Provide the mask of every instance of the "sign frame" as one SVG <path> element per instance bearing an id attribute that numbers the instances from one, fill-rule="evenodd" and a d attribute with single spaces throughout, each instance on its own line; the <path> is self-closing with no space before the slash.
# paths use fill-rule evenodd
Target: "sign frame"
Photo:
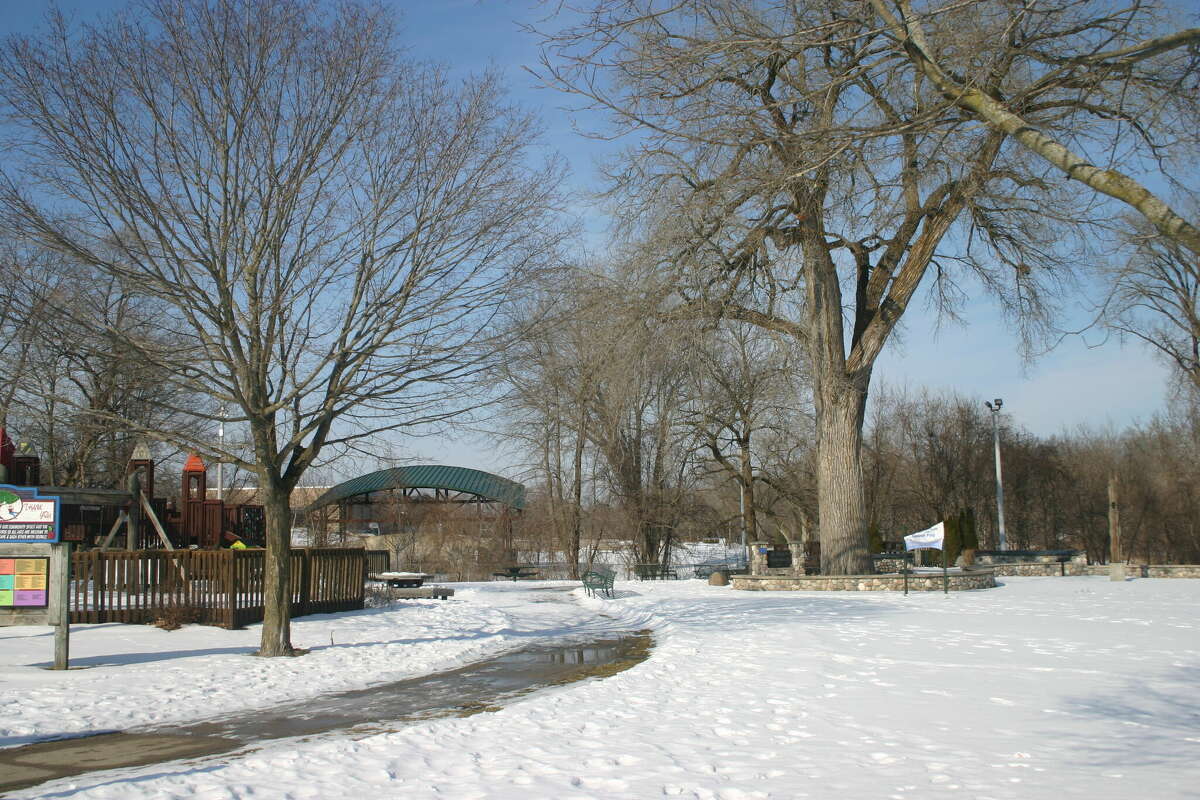
<path id="1" fill-rule="evenodd" d="M 27 559 L 49 558 L 48 568 L 47 605 L 43 607 L 16 606 L 0 608 L 0 626 L 21 625 L 48 625 L 54 627 L 54 670 L 66 670 L 69 663 L 70 581 L 71 543 L 14 543 L 0 542 L 0 558 Z"/>
<path id="2" fill-rule="evenodd" d="M 50 589 L 49 582 L 51 556 L 10 556 L 0 554 L 0 609 L 9 610 L 35 611 L 49 608 Z M 30 602 L 29 592 L 40 592 L 42 602 Z"/>
<path id="3" fill-rule="evenodd" d="M 35 487 L 21 487 L 0 483 L 0 492 L 4 496 L 15 495 L 18 499 L 16 503 L 0 505 L 0 546 L 8 544 L 61 544 L 61 499 L 56 496 L 42 496 Z M 40 536 L 26 530 L 33 526 L 48 526 L 46 532 Z M 50 519 L 45 518 L 48 512 Z"/>

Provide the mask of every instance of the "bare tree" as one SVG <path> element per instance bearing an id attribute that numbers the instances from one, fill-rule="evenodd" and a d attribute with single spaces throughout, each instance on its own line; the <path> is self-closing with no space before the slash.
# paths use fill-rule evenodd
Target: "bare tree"
<path id="1" fill-rule="evenodd" d="M 448 420 L 464 407 L 453 384 L 484 369 L 499 345 L 490 328 L 494 314 L 521 271 L 535 267 L 552 238 L 547 215 L 559 177 L 556 166 L 537 166 L 526 150 L 538 135 L 532 117 L 503 103 L 498 78 L 490 73 L 459 83 L 437 65 L 409 62 L 397 52 L 392 20 L 382 8 L 347 2 L 328 10 L 313 0 L 147 0 L 135 9 L 77 31 L 56 15 L 44 37 L 9 39 L 0 55 L 0 94 L 15 130 L 0 199 L 15 221 L 16 232 L 151 295 L 166 307 L 153 338 L 112 329 L 95 333 L 130 347 L 177 387 L 212 399 L 209 408 L 181 409 L 212 423 L 222 405 L 247 432 L 253 454 L 218 451 L 212 438 L 130 426 L 254 471 L 266 513 L 268 560 L 261 656 L 292 655 L 288 609 L 289 493 L 327 448 L 346 447 L 386 430 Z"/>
<path id="2" fill-rule="evenodd" d="M 1134 251 L 1127 261 L 1116 266 L 1111 272 L 1112 290 L 1106 307 L 1105 322 L 1111 329 L 1136 337 L 1154 348 L 1183 379 L 1200 392 L 1200 258 L 1186 252 L 1180 244 L 1164 237 L 1144 223 L 1131 225 L 1130 238 Z"/>
<path id="3" fill-rule="evenodd" d="M 633 558 L 646 562 L 668 558 L 676 524 L 685 512 L 678 500 L 691 463 L 692 445 L 688 431 L 680 425 L 688 380 L 688 325 L 661 319 L 654 315 L 655 285 L 637 274 L 636 258 L 624 254 L 614 259 L 617 266 L 589 273 L 578 268 L 546 288 L 550 293 L 525 309 L 515 325 L 525 333 L 508 366 L 510 433 L 521 440 L 537 462 L 536 471 L 542 475 L 556 526 L 563 530 L 568 562 L 577 557 L 582 541 L 585 476 L 593 473 L 592 488 L 620 505 L 633 530 Z"/>
<path id="4" fill-rule="evenodd" d="M 1137 210 L 1162 237 L 1200 257 L 1200 231 L 1194 218 L 1185 219 L 1139 180 L 1117 168 L 1141 159 L 1162 168 L 1182 141 L 1187 143 L 1183 164 L 1194 158 L 1200 119 L 1195 95 L 1200 82 L 1200 28 L 1176 29 L 1179 9 L 1169 4 L 1138 2 L 1118 8 L 1109 3 L 1066 0 L 1039 4 L 993 0 L 923 4 L 918 12 L 909 0 L 870 0 L 896 49 L 948 100 L 971 117 L 1003 133 L 1067 177 Z M 1004 79 L 1015 71 L 1027 76 L 1019 87 Z"/>
<path id="5" fill-rule="evenodd" d="M 26 373 L 31 364 L 41 328 L 45 323 L 62 271 L 52 254 L 6 237 L 0 242 L 0 260 L 5 278 L 0 284 L 0 359 L 4 366 L 5 379 L 0 382 L 0 430 L 10 426 L 9 417 L 19 390 L 29 379 Z"/>
<path id="6" fill-rule="evenodd" d="M 590 430 L 590 403 L 613 355 L 605 345 L 605 337 L 596 335 L 607 323 L 604 317 L 610 309 L 593 303 L 595 283 L 582 269 L 567 269 L 547 278 L 527 302 L 517 307 L 511 326 L 520 335 L 502 369 L 508 389 L 504 405 L 508 438 L 518 441 L 531 458 L 530 467 L 545 487 L 544 518 L 556 532 L 571 578 L 578 578 L 582 539 L 584 487 L 594 464 L 588 457 Z"/>
<path id="7" fill-rule="evenodd" d="M 695 449 L 691 432 L 680 426 L 689 375 L 686 355 L 691 333 L 678 324 L 655 317 L 648 288 L 627 265 L 596 284 L 585 301 L 590 309 L 604 312 L 603 323 L 592 331 L 597 358 L 591 367 L 590 394 L 586 399 L 588 440 L 597 453 L 609 494 L 620 502 L 636 530 L 632 555 L 639 563 L 668 562 L 677 526 L 687 510 L 681 502 Z"/>
<path id="8" fill-rule="evenodd" d="M 805 370 L 792 340 L 768 334 L 758 327 L 738 321 L 727 321 L 701 334 L 700 339 L 692 349 L 690 390 L 692 397 L 687 407 L 686 423 L 694 428 L 706 455 L 739 487 L 740 528 L 752 542 L 758 539 L 759 506 L 757 486 L 767 479 L 761 468 L 755 469 L 755 443 L 761 452 L 765 448 L 758 438 L 766 439 L 771 433 L 787 436 L 777 428 L 788 421 L 803 399 Z"/>
<path id="9" fill-rule="evenodd" d="M 966 122 L 959 108 L 918 75 L 867 4 L 856 2 L 804 2 L 769 5 L 741 0 L 674 2 L 599 0 L 581 22 L 546 37 L 543 74 L 548 82 L 611 111 L 620 132 L 636 132 L 637 140 L 614 171 L 615 187 L 660 253 L 662 269 L 673 276 L 675 292 L 663 301 L 670 313 L 742 320 L 794 339 L 808 350 L 817 423 L 818 483 L 822 570 L 831 574 L 866 572 L 870 567 L 861 462 L 862 430 L 872 370 L 928 274 L 938 311 L 949 312 L 964 293 L 961 265 L 1033 333 L 1050 318 L 1045 292 L 1062 287 L 1073 235 L 1090 219 L 1069 194 L 1039 178 L 1026 151 L 1008 144 L 1008 133 Z M 1006 92 L 1028 80 L 1024 72 L 1000 58 L 994 79 Z M 989 27 L 971 34 L 983 42 L 996 33 Z"/>

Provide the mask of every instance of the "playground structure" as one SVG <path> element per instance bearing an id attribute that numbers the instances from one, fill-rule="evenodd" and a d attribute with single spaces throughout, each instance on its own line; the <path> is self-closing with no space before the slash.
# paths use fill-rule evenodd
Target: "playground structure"
<path id="1" fill-rule="evenodd" d="M 0 428 L 0 482 L 23 487 L 35 487 L 42 495 L 60 497 L 62 541 L 71 542 L 78 550 L 119 548 L 127 550 L 218 549 L 222 543 L 222 531 L 233 530 L 250 546 L 261 546 L 264 540 L 265 520 L 262 506 L 254 504 L 231 504 L 207 497 L 207 469 L 195 452 L 189 456 L 182 471 L 180 498 L 178 502 L 156 496 L 155 464 L 146 444 L 136 446 L 126 471 L 126 487 L 122 489 L 85 488 L 42 485 L 40 481 L 40 458 L 31 452 L 18 453 L 10 437 Z"/>

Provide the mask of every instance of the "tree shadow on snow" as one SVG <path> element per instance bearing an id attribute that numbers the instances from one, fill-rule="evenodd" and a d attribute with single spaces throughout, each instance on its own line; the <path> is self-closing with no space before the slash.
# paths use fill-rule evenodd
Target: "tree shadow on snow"
<path id="1" fill-rule="evenodd" d="M 188 761 L 173 762 L 183 768 L 134 775 L 120 774 L 112 779 L 98 783 L 81 786 L 71 785 L 61 791 L 39 794 L 38 798 L 70 798 L 82 792 L 108 787 L 129 786 L 151 782 L 159 779 L 184 776 L 200 775 L 219 771 L 227 766 L 226 762 L 213 763 L 211 759 L 224 757 L 228 759 L 229 753 L 223 753 L 216 756 L 207 757 L 208 762 L 187 766 Z M 85 776 L 72 776 L 74 777 L 59 779 L 65 781 L 73 781 Z"/>
<path id="2" fill-rule="evenodd" d="M 71 668 L 113 666 L 123 666 L 142 663 L 149 663 L 194 657 L 217 655 L 247 655 L 257 651 L 255 647 L 243 646 L 235 647 L 211 648 L 124 654 L 109 654 L 85 657 L 71 657 L 69 663 Z M 28 666 L 47 668 L 53 667 L 53 660 L 34 663 Z"/>
<path id="3" fill-rule="evenodd" d="M 1149 766 L 1195 762 L 1200 721 L 1200 698 L 1194 690 L 1200 683 L 1200 666 L 1189 666 L 1174 669 L 1154 678 L 1130 680 L 1124 688 L 1105 694 L 1069 699 L 1065 710 L 1073 716 L 1112 723 L 1096 730 L 1097 735 L 1078 740 L 1077 748 L 1087 753 L 1092 762 L 1099 765 L 1122 764 Z"/>
<path id="4" fill-rule="evenodd" d="M 32 735 L 0 737 L 0 748 L 4 749 L 42 743 L 90 737 L 105 734 L 120 733 L 119 729 L 103 729 L 57 733 L 47 733 Z"/>

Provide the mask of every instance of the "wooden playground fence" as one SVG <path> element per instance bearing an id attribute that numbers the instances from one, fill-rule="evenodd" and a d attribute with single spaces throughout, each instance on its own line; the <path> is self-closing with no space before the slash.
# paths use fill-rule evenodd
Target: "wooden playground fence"
<path id="1" fill-rule="evenodd" d="M 367 569 L 368 574 L 390 571 L 390 553 L 386 550 L 366 550 Z"/>
<path id="2" fill-rule="evenodd" d="M 181 550 L 103 551 L 93 550 L 73 554 L 70 594 L 70 622 L 75 623 L 147 623 L 169 614 L 185 620 L 228 628 L 238 628 L 263 620 L 265 558 L 264 550 Z M 361 549 L 304 549 L 293 549 L 290 554 L 291 616 L 360 609 L 364 607 L 364 577 L 367 571 L 386 571 L 387 551 L 365 551 Z"/>

